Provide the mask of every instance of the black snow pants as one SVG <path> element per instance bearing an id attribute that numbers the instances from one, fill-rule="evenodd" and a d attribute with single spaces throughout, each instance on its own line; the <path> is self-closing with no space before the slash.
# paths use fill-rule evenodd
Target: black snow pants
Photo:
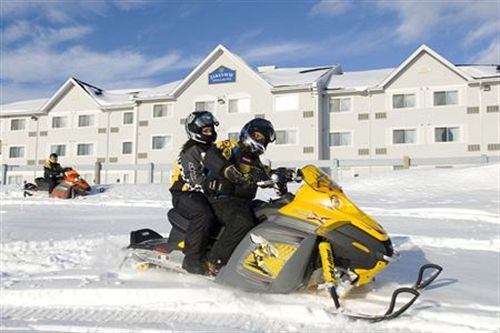
<path id="1" fill-rule="evenodd" d="M 219 238 L 214 244 L 208 256 L 209 260 L 213 262 L 218 262 L 223 265 L 226 265 L 234 250 L 247 233 L 256 225 L 255 217 L 250 207 L 251 200 L 234 197 L 227 197 L 215 200 L 210 200 L 214 212 L 217 219 L 225 228 Z"/>
<path id="2" fill-rule="evenodd" d="M 185 246 L 183 252 L 187 258 L 195 260 L 200 260 L 205 256 L 212 229 L 215 225 L 216 221 L 211 205 L 203 193 L 197 192 L 190 192 L 172 191 L 172 198 L 173 206 L 179 213 L 181 215 L 190 221 L 184 242 Z"/>
<path id="3" fill-rule="evenodd" d="M 58 179 L 57 179 L 53 177 L 47 177 L 46 180 L 48 184 L 48 193 L 51 194 L 52 190 L 59 184 Z"/>

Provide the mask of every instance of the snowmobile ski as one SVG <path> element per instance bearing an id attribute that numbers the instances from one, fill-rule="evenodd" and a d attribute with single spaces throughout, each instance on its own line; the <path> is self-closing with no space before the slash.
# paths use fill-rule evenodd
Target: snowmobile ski
<path id="1" fill-rule="evenodd" d="M 420 295 L 421 291 L 428 286 L 439 276 L 443 269 L 441 266 L 434 264 L 426 264 L 420 267 L 417 279 L 415 283 L 412 287 L 402 287 L 395 290 L 392 295 L 390 303 L 386 311 L 383 315 L 375 315 L 352 312 L 340 306 L 340 301 L 334 286 L 330 290 L 330 294 L 334 303 L 337 312 L 333 314 L 341 314 L 349 318 L 357 320 L 365 320 L 373 323 L 397 318 L 413 305 Z M 412 295 L 409 301 L 404 304 L 396 310 L 395 309 L 398 296 L 402 294 L 408 294 Z M 432 270 L 434 271 L 426 278 L 424 278 L 425 272 Z"/>

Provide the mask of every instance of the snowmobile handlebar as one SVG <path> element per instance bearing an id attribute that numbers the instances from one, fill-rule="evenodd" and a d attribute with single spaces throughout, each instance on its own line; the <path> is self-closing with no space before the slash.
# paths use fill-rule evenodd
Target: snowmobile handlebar
<path id="1" fill-rule="evenodd" d="M 301 174 L 296 169 L 290 168 L 280 167 L 271 171 L 270 179 L 262 180 L 256 183 L 256 185 L 262 188 L 269 188 L 273 187 L 278 194 L 282 195 L 288 192 L 287 187 L 287 183 L 292 182 L 301 182 L 303 179 Z"/>

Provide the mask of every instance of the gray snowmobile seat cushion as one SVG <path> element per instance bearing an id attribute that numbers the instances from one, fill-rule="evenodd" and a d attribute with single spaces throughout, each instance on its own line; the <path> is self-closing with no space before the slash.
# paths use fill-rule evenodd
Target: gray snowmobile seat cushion
<path id="1" fill-rule="evenodd" d="M 130 232 L 130 245 L 141 243 L 148 240 L 157 239 L 162 239 L 163 237 L 158 233 L 150 229 L 145 228 L 147 229 L 142 229 Z"/>

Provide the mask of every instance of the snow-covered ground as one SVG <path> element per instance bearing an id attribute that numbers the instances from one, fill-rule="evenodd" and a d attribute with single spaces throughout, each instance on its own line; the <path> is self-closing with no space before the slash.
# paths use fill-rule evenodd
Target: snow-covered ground
<path id="1" fill-rule="evenodd" d="M 327 297 L 304 294 L 280 295 L 253 294 L 218 285 L 201 277 L 175 273 L 151 271 L 141 273 L 118 270 L 131 230 L 148 227 L 166 234 L 170 228 L 165 216 L 171 204 L 167 185 L 118 185 L 101 194 L 71 201 L 42 198 L 23 198 L 20 191 L 12 187 L 2 187 L 0 193 L 1 242 L 0 247 L 0 331 L 95 332 L 240 331 L 249 332 L 357 332 L 364 331 L 396 332 L 498 332 L 500 328 L 499 264 L 500 260 L 499 165 L 468 168 L 396 171 L 363 179 L 355 178 L 341 184 L 349 197 L 385 227 L 401 255 L 370 287 L 352 293 L 344 303 L 345 307 L 358 311 L 380 313 L 388 302 L 391 291 L 396 287 L 414 283 L 417 267 L 430 261 L 444 266 L 443 273 L 407 313 L 395 320 L 374 324 L 350 320 L 330 314 L 333 304 Z"/>

